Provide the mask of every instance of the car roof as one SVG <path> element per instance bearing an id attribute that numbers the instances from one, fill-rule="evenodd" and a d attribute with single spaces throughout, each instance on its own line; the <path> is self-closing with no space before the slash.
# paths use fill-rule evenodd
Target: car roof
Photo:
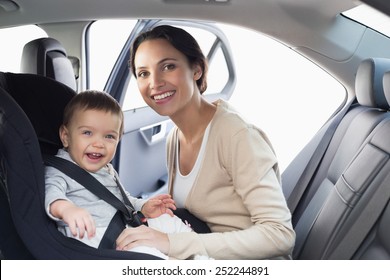
<path id="1" fill-rule="evenodd" d="M 117 0 L 106 1 L 98 0 L 90 0 L 76 1 L 72 0 L 64 1 L 38 0 L 34 1 L 24 0 L 5 0 L 0 6 L 5 6 L 7 2 L 16 3 L 8 5 L 8 12 L 0 8 L 0 27 L 28 24 L 37 24 L 59 22 L 92 20 L 104 18 L 160 18 L 210 20 L 240 25 L 257 30 L 286 42 L 296 42 L 295 45 L 303 45 L 298 43 L 320 26 L 324 27 L 327 23 L 331 24 L 337 14 L 355 6 L 354 1 L 346 0 L 330 0 L 326 1 L 304 0 L 293 1 L 279 0 L 264 1 L 252 0 L 214 0 L 210 1 L 200 0 L 156 0 L 152 1 L 138 0 L 127 1 Z M 305 26 L 305 33 L 301 32 L 303 26 Z"/>
<path id="2" fill-rule="evenodd" d="M 5 0 L 0 2 L 0 28 L 29 24 L 38 24 L 63 23 L 75 21 L 86 21 L 111 18 L 132 18 L 137 19 L 146 18 L 182 19 L 213 21 L 237 25 L 255 30 L 275 39 L 301 54 L 325 69 L 345 86 L 348 91 L 354 91 L 355 73 L 360 61 L 367 57 L 380 56 L 385 52 L 382 42 L 374 42 L 370 49 L 364 48 L 361 53 L 358 47 L 364 40 L 365 27 L 357 27 L 343 21 L 341 13 L 360 4 L 360 2 L 351 0 L 329 0 L 325 1 L 309 0 L 267 0 L 263 1 L 253 0 L 136 0 L 129 1 L 117 0 L 106 1 L 98 0 L 73 0 L 63 1 L 41 0 Z M 283 65 L 283 61 L 278 61 L 276 56 L 276 63 Z"/>

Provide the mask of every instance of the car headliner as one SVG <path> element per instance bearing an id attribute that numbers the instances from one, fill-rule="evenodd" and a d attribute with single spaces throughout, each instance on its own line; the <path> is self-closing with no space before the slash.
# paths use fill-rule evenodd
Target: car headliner
<path id="1" fill-rule="evenodd" d="M 0 8 L 0 27 L 27 24 L 34 24 L 58 22 L 91 20 L 103 18 L 121 18 L 125 17 L 144 18 L 195 19 L 218 21 L 241 25 L 258 30 L 286 42 L 290 42 L 295 45 L 299 45 L 300 40 L 306 41 L 304 37 L 308 36 L 318 28 L 323 28 L 327 25 L 331 25 L 336 15 L 356 5 L 354 1 L 346 0 L 329 0 L 325 1 L 309 0 L 229 0 L 227 4 L 216 4 L 215 1 L 195 0 L 134 0 L 130 1 L 116 0 L 107 1 L 97 0 L 71 0 L 63 1 L 41 0 L 15 0 L 17 8 L 8 12 Z M 5 5 L 11 0 L 0 1 L 0 7 Z M 304 25 L 307 33 L 301 32 Z"/>
<path id="2" fill-rule="evenodd" d="M 302 54 L 326 69 L 345 85 L 347 89 L 353 89 L 354 79 L 354 73 L 360 60 L 349 60 L 359 43 L 364 32 L 363 27 L 360 31 L 354 27 L 353 30 L 345 29 L 344 24 L 340 32 L 340 13 L 356 6 L 360 2 L 349 0 L 329 0 L 325 1 L 311 0 L 230 0 L 226 3 L 218 3 L 223 0 L 136 0 L 129 1 L 119 0 L 104 1 L 100 0 L 71 0 L 63 1 L 41 0 L 0 0 L 0 27 L 8 27 L 26 24 L 44 24 L 58 22 L 83 21 L 107 18 L 154 18 L 207 20 L 239 25 L 259 31 L 283 43 Z M 340 68 L 340 63 L 346 65 Z"/>

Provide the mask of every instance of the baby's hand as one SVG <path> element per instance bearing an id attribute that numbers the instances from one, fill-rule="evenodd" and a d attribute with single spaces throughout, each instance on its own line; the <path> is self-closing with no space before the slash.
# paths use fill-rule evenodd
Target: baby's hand
<path id="1" fill-rule="evenodd" d="M 96 229 L 95 224 L 93 219 L 89 212 L 86 210 L 77 206 L 70 202 L 65 200 L 57 200 L 51 204 L 50 210 L 53 216 L 63 220 L 66 224 L 67 223 L 73 236 L 76 237 L 78 236 L 80 239 L 84 238 L 85 233 L 87 233 L 89 238 L 95 237 Z"/>
<path id="2" fill-rule="evenodd" d="M 83 238 L 86 233 L 89 239 L 95 236 L 96 229 L 94 221 L 92 217 L 89 212 L 82 208 L 76 206 L 69 209 L 64 213 L 63 217 L 63 221 L 68 224 L 72 234 L 76 237 L 78 233 L 80 239 L 84 239 Z"/>
<path id="3" fill-rule="evenodd" d="M 171 211 L 176 209 L 175 203 L 174 201 L 169 194 L 162 194 L 154 197 L 150 199 L 146 202 L 142 208 L 142 213 L 148 218 L 155 218 L 160 216 L 161 215 L 166 213 L 170 215 L 170 216 L 174 216 L 173 212 Z"/>

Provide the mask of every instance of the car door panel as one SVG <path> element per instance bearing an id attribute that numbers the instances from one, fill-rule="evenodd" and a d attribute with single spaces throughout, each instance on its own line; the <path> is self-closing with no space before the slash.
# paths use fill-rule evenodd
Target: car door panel
<path id="1" fill-rule="evenodd" d="M 167 174 L 165 156 L 165 141 L 168 133 L 173 126 L 172 122 L 166 118 L 159 116 L 149 108 L 145 107 L 137 110 L 137 112 L 130 111 L 124 113 L 125 117 L 125 131 L 120 144 L 119 152 L 117 156 L 118 161 L 117 165 L 117 169 L 123 184 L 126 188 L 134 196 L 143 197 L 147 197 L 151 194 L 159 190 L 163 185 L 163 179 Z"/>

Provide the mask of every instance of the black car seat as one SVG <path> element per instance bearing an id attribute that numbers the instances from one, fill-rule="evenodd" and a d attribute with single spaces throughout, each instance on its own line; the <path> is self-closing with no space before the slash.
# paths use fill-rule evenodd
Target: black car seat
<path id="1" fill-rule="evenodd" d="M 19 121 L 26 117 L 13 99 L 8 94 L 5 90 L 0 87 L 0 221 L 1 225 L 0 230 L 0 247 L 1 259 L 33 259 L 33 257 L 28 250 L 19 236 L 15 227 L 11 213 L 9 195 L 6 169 L 10 168 L 5 166 L 7 165 L 4 158 L 10 154 L 7 150 L 14 148 L 9 144 L 14 143 L 14 133 L 12 130 L 16 127 L 24 129 L 24 123 Z M 11 142 L 4 138 L 11 137 Z M 9 121 L 10 117 L 14 120 Z M 19 114 L 23 114 L 20 118 Z"/>
<path id="2" fill-rule="evenodd" d="M 23 49 L 20 69 L 22 73 L 28 73 L 42 75 L 56 80 L 66 85 L 75 90 L 77 89 L 75 74 L 72 64 L 68 57 L 65 49 L 59 41 L 53 38 L 47 37 L 49 38 L 39 38 L 29 42 L 25 45 Z"/>
<path id="3" fill-rule="evenodd" d="M 382 84 L 382 79 L 385 72 L 390 70 L 390 60 L 379 58 L 365 59 L 360 65 L 357 72 L 355 87 L 357 101 L 345 115 L 338 126 L 316 171 L 297 206 L 293 212 L 293 224 L 297 235 L 296 244 L 293 255 L 294 259 L 360 258 L 356 256 L 347 256 L 334 255 L 333 251 L 340 245 L 343 237 L 362 212 L 369 201 L 369 197 L 376 188 L 370 180 L 374 178 L 379 167 L 374 164 L 380 155 L 373 153 L 362 159 L 361 153 L 365 153 L 372 140 L 378 138 L 379 133 L 389 133 L 387 126 L 382 124 L 390 117 L 388 111 L 390 106 L 385 97 Z M 300 187 L 289 185 L 289 178 L 292 183 L 299 172 L 294 173 L 294 169 L 302 167 L 302 163 L 292 162 L 283 175 L 283 183 L 285 188 L 291 188 L 285 191 L 287 197 L 294 187 Z M 358 193 L 360 197 L 354 197 L 354 202 L 349 204 L 347 199 L 339 192 L 346 192 L 345 180 L 349 180 Z M 359 181 L 356 175 L 366 176 L 366 181 Z"/>
<path id="4" fill-rule="evenodd" d="M 76 93 L 70 88 L 54 80 L 39 75 L 4 73 L 0 72 L 0 176 L 1 180 L 0 201 L 1 224 L 0 229 L 0 250 L 4 259 L 112 259 L 158 259 L 148 254 L 110 250 L 98 250 L 88 246 L 74 239 L 65 237 L 57 230 L 54 222 L 47 217 L 44 208 L 44 167 L 42 157 L 42 152 L 52 154 L 61 146 L 57 132 L 62 119 L 62 113 L 65 105 Z"/>

